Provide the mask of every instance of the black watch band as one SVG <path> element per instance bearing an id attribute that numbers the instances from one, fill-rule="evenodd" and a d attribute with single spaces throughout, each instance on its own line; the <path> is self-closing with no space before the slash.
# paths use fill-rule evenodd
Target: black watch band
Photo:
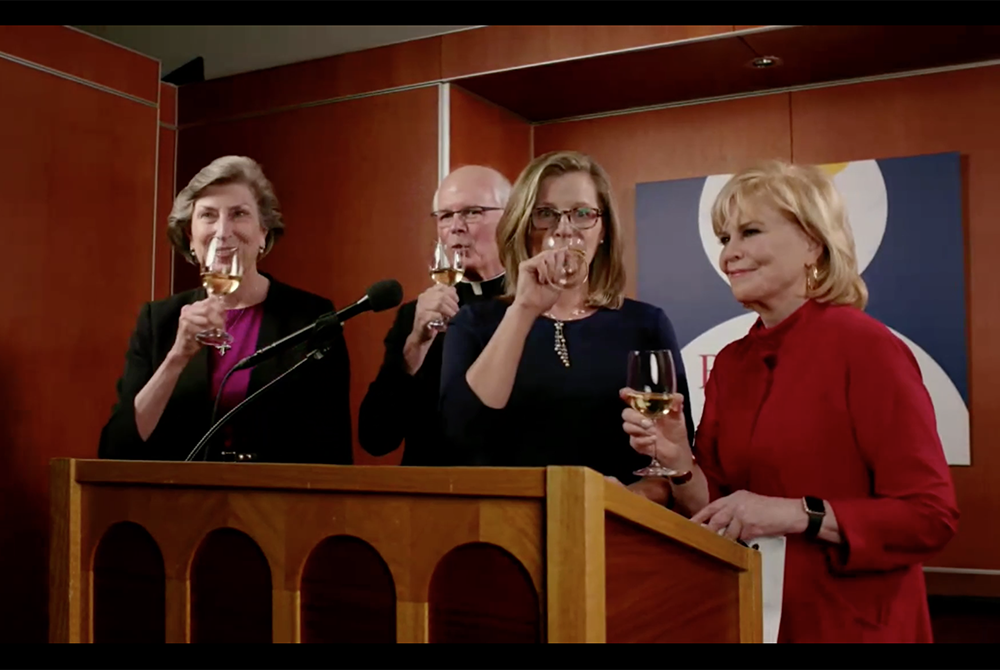
<path id="1" fill-rule="evenodd" d="M 807 527 L 804 533 L 805 537 L 810 538 L 815 538 L 819 532 L 826 513 L 826 508 L 822 499 L 812 496 L 805 496 L 803 499 L 803 507 L 809 518 Z"/>

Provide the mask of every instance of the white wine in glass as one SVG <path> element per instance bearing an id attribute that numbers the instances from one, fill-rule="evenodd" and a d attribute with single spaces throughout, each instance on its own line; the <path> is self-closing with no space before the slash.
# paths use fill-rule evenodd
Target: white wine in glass
<path id="1" fill-rule="evenodd" d="M 433 261 L 430 268 L 430 276 L 435 283 L 448 286 L 456 286 L 464 277 L 465 270 L 461 252 L 457 251 L 449 253 L 446 245 L 439 239 L 436 244 Z M 441 330 L 447 326 L 447 321 L 438 319 L 429 322 L 428 327 L 432 329 Z"/>
<path id="2" fill-rule="evenodd" d="M 659 417 L 668 415 L 671 411 L 673 397 L 669 394 L 635 391 L 630 389 L 628 395 L 628 400 L 631 407 L 636 411 L 648 418 L 654 419 Z"/>
<path id="3" fill-rule="evenodd" d="M 676 390 L 676 373 L 672 353 L 668 350 L 629 351 L 627 374 L 628 401 L 633 409 L 653 421 L 672 412 L 672 397 Z M 678 472 L 659 463 L 654 456 L 650 465 L 632 473 L 638 476 L 645 477 L 650 476 L 663 477 L 676 476 Z"/>
<path id="4" fill-rule="evenodd" d="M 211 240 L 205 253 L 205 257 L 201 263 L 201 278 L 203 286 L 210 297 L 217 298 L 233 293 L 239 288 L 242 279 L 243 269 L 240 259 L 238 245 L 226 246 L 223 240 L 216 237 Z M 204 344 L 216 347 L 222 356 L 232 346 L 233 337 L 223 329 L 210 329 L 198 333 L 195 339 Z"/>

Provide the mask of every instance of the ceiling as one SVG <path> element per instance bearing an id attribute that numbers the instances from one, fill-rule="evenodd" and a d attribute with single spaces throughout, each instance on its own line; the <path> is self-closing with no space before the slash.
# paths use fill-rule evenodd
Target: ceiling
<path id="1" fill-rule="evenodd" d="M 596 56 L 466 77 L 452 82 L 534 123 L 631 109 L 748 94 L 841 81 L 1000 60 L 1000 26 L 795 26 Z M 750 67 L 751 61 L 762 56 L 777 57 L 779 65 L 764 69 Z M 581 94 L 580 82 L 587 82 L 588 93 Z"/>
<path id="2" fill-rule="evenodd" d="M 200 55 L 204 60 L 205 79 L 211 79 L 382 46 L 481 26 L 71 26 L 160 60 L 163 76 Z"/>

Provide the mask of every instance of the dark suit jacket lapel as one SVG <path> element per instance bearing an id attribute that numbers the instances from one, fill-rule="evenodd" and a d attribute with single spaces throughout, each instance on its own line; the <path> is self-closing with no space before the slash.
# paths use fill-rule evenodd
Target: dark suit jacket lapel
<path id="1" fill-rule="evenodd" d="M 288 291 L 286 286 L 275 280 L 269 275 L 262 273 L 271 281 L 263 306 L 263 314 L 256 349 L 258 350 L 308 325 L 314 317 L 304 316 L 300 311 L 293 292 Z M 300 344 L 264 361 L 252 368 L 247 393 L 247 397 L 259 390 L 301 360 L 308 351 Z M 280 389 L 273 389 L 265 393 L 281 393 Z"/>
<path id="2" fill-rule="evenodd" d="M 188 398 L 192 400 L 189 409 L 184 413 L 191 412 L 191 416 L 185 417 L 194 425 L 208 425 L 214 400 L 211 396 L 208 368 L 208 361 L 209 351 L 208 347 L 202 347 L 189 362 L 180 375 L 172 396 L 179 398 Z M 202 288 L 192 298 L 189 304 L 205 299 L 207 295 Z"/>
<path id="3" fill-rule="evenodd" d="M 287 333 L 281 295 L 281 285 L 268 276 L 271 282 L 263 306 L 263 313 L 256 348 L 258 350 L 274 342 Z M 255 392 L 274 379 L 282 369 L 281 363 L 284 356 L 278 355 L 263 361 L 252 369 L 247 392 L 247 397 Z"/>

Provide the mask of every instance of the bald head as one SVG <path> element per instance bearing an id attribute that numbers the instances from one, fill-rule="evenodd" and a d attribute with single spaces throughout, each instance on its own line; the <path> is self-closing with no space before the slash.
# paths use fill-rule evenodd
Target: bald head
<path id="1" fill-rule="evenodd" d="M 450 209 L 441 205 L 442 200 L 453 201 L 457 195 L 465 199 L 471 198 L 480 200 L 479 206 L 505 207 L 511 190 L 511 184 L 498 170 L 484 166 L 471 165 L 457 168 L 442 180 L 434 196 L 433 205 L 433 210 Z"/>
<path id="2" fill-rule="evenodd" d="M 511 184 L 501 173 L 494 169 L 482 166 L 463 166 L 450 173 L 441 183 L 434 196 L 433 209 L 440 214 L 438 218 L 438 236 L 453 251 L 462 255 L 467 278 L 474 280 L 490 279 L 502 273 L 504 267 L 500 263 L 496 240 L 496 228 L 511 191 Z"/>

